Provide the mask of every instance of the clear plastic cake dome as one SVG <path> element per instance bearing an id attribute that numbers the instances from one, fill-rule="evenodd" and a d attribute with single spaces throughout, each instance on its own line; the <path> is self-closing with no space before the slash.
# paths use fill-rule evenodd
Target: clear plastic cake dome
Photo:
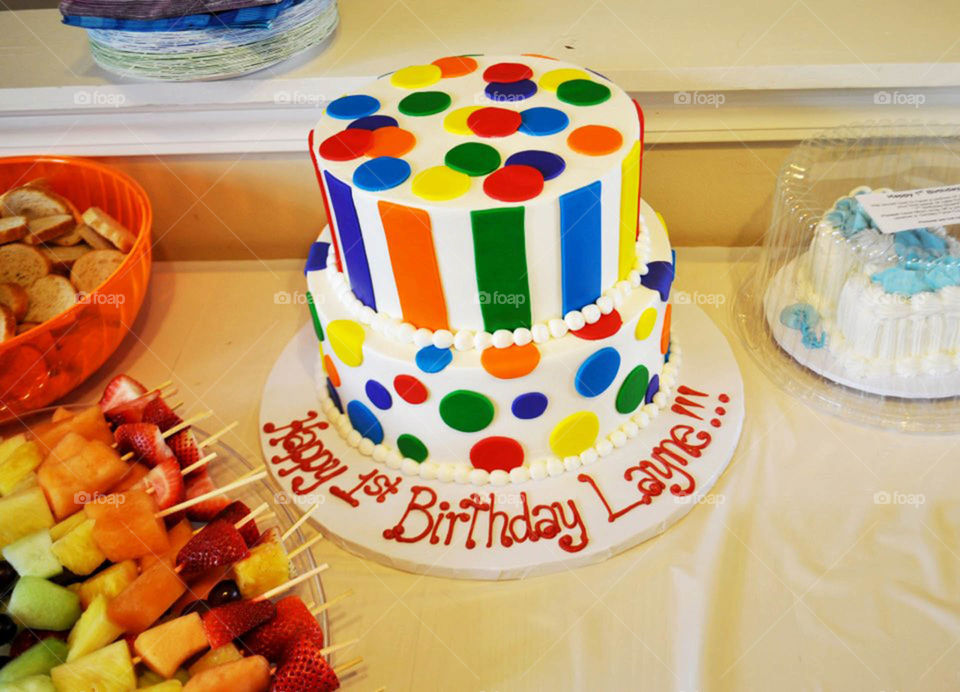
<path id="1" fill-rule="evenodd" d="M 834 128 L 802 142 L 791 153 L 778 175 L 771 222 L 755 271 L 745 278 L 734 306 L 743 341 L 769 376 L 782 387 L 826 411 L 859 422 L 910 431 L 948 432 L 960 429 L 960 127 L 919 123 L 889 122 Z"/>

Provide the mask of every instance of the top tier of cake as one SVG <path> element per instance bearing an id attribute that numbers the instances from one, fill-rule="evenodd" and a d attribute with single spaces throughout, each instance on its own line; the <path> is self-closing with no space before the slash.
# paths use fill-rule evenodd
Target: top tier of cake
<path id="1" fill-rule="evenodd" d="M 356 93 L 332 101 L 311 137 L 311 148 L 333 232 L 336 268 L 345 273 L 354 297 L 370 310 L 434 332 L 470 329 L 489 333 L 530 329 L 589 307 L 634 271 L 645 272 L 645 256 L 638 257 L 637 238 L 643 127 L 641 110 L 621 89 L 600 75 L 566 63 L 538 56 L 459 56 L 405 68 L 383 76 Z"/>

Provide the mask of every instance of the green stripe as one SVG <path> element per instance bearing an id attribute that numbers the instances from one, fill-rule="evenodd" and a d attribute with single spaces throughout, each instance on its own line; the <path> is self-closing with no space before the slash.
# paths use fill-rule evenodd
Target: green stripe
<path id="1" fill-rule="evenodd" d="M 312 319 L 315 332 L 317 337 L 320 342 L 324 342 L 324 334 L 320 320 L 315 305 L 312 294 L 307 290 L 306 299 Z"/>
<path id="2" fill-rule="evenodd" d="M 485 331 L 492 332 L 498 329 L 512 329 L 531 326 L 531 314 L 524 235 L 524 207 L 504 207 L 471 212 L 471 217 L 478 290 Z"/>

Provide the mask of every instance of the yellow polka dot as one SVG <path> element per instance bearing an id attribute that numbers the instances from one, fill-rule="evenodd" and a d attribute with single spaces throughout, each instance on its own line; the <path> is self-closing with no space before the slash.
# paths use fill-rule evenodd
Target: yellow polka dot
<path id="1" fill-rule="evenodd" d="M 472 135 L 473 133 L 467 125 L 467 120 L 468 116 L 482 107 L 480 106 L 465 106 L 452 111 L 444 118 L 443 123 L 444 128 L 449 132 L 460 135 Z"/>
<path id="2" fill-rule="evenodd" d="M 415 65 L 400 69 L 391 75 L 390 81 L 393 86 L 406 89 L 416 89 L 429 86 L 439 81 L 442 75 L 441 69 L 435 65 Z"/>
<path id="3" fill-rule="evenodd" d="M 658 212 L 655 212 L 658 219 L 663 227 L 665 233 L 669 234 L 664 218 L 661 213 L 657 211 Z"/>
<path id="4" fill-rule="evenodd" d="M 559 457 L 575 456 L 586 450 L 594 444 L 599 432 L 599 420 L 595 413 L 587 411 L 582 411 L 570 415 L 556 425 L 550 435 L 549 442 L 552 451 Z"/>
<path id="5" fill-rule="evenodd" d="M 427 169 L 418 174 L 412 181 L 412 192 L 421 198 L 430 201 L 442 201 L 456 198 L 467 192 L 471 185 L 471 180 L 469 176 L 444 166 L 436 166 Z"/>
<path id="6" fill-rule="evenodd" d="M 538 81 L 539 87 L 546 90 L 555 91 L 560 84 L 566 81 L 577 79 L 590 79 L 590 75 L 582 70 L 571 68 L 562 68 L 549 71 L 543 74 Z"/>
<path id="7" fill-rule="evenodd" d="M 335 320 L 329 323 L 327 331 L 328 339 L 337 357 L 346 365 L 352 367 L 358 367 L 363 361 L 362 347 L 365 337 L 364 328 L 358 323 L 352 320 Z"/>
<path id="8" fill-rule="evenodd" d="M 653 331 L 657 317 L 657 312 L 655 308 L 650 307 L 643 312 L 637 322 L 635 329 L 635 338 L 640 341 L 647 339 Z"/>

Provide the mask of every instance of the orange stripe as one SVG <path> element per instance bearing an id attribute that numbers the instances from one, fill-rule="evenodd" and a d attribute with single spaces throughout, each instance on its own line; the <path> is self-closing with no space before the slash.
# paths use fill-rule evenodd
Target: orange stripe
<path id="1" fill-rule="evenodd" d="M 448 329 L 447 311 L 433 243 L 430 216 L 426 211 L 379 200 L 378 207 L 384 229 L 404 320 L 416 326 L 431 329 Z"/>

